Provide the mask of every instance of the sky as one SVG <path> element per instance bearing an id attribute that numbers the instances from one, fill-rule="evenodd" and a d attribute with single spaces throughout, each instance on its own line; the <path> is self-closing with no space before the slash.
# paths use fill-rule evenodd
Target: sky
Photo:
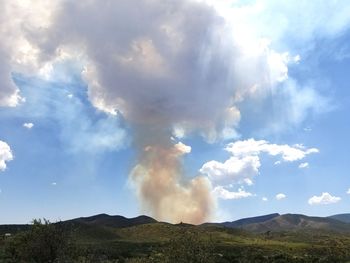
<path id="1" fill-rule="evenodd" d="M 350 120 L 350 5 L 343 1 L 316 1 L 178 0 L 170 1 L 158 0 L 84 1 L 58 0 L 52 1 L 0 0 L 0 224 L 27 223 L 34 218 L 45 218 L 55 221 L 104 213 L 129 217 L 145 214 L 160 220 L 175 223 L 182 221 L 197 224 L 210 221 L 220 222 L 272 213 L 296 213 L 317 216 L 325 216 L 350 212 L 349 148 Z"/>

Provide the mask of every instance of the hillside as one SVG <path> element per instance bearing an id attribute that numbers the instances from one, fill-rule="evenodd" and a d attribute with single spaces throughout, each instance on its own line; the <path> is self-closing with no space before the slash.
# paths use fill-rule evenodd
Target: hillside
<path id="1" fill-rule="evenodd" d="M 334 219 L 335 219 L 345 223 L 350 223 L 350 213 L 346 213 L 348 214 L 339 214 L 328 217 Z"/>
<path id="2" fill-rule="evenodd" d="M 287 231 L 317 230 L 328 231 L 343 233 L 350 233 L 350 224 L 342 222 L 338 220 L 332 218 L 316 217 L 311 217 L 303 215 L 293 214 L 285 214 L 273 218 L 263 222 L 241 225 L 240 227 L 245 230 L 257 233 L 272 231 L 276 232 Z"/>
<path id="3" fill-rule="evenodd" d="M 101 214 L 97 215 L 88 217 L 82 217 L 70 220 L 64 221 L 67 223 L 74 223 L 91 225 L 108 227 L 117 228 L 121 228 L 128 227 L 145 224 L 155 223 L 158 222 L 154 219 L 150 217 L 142 215 L 134 218 L 128 218 L 118 215 L 112 216 L 105 214 Z"/>
<path id="4" fill-rule="evenodd" d="M 283 215 L 274 214 L 252 218 L 241 219 L 236 222 L 229 222 L 232 227 L 224 226 L 228 222 L 221 224 L 206 224 L 199 226 L 184 224 L 173 224 L 158 222 L 152 218 L 145 216 L 130 218 L 102 214 L 89 217 L 83 217 L 61 222 L 51 225 L 67 232 L 71 239 L 69 248 L 74 247 L 73 256 L 77 256 L 86 262 L 190 262 L 190 261 L 177 261 L 179 257 L 187 258 L 188 254 L 197 259 L 197 253 L 210 259 L 191 262 L 269 262 L 347 262 L 350 258 L 350 225 L 331 218 L 311 217 L 291 214 Z M 19 262 L 17 261 L 1 261 L 18 248 L 18 243 L 25 242 L 34 242 L 32 238 L 23 238 L 26 234 L 31 232 L 31 225 L 0 226 L 0 231 L 13 233 L 11 238 L 6 237 L 0 238 L 0 262 Z M 44 241 L 41 246 L 45 246 L 47 242 L 47 235 L 43 234 Z M 39 233 L 51 230 L 44 225 Z M 166 261 L 171 257 L 175 261 Z M 33 247 L 39 246 L 35 242 Z"/>
<path id="5" fill-rule="evenodd" d="M 273 213 L 275 214 L 270 214 L 261 216 L 246 218 L 245 218 L 230 222 L 225 222 L 220 224 L 226 227 L 228 227 L 237 228 L 248 224 L 261 223 L 262 223 L 269 220 L 279 216 L 281 215 L 277 213 Z"/>
<path id="6" fill-rule="evenodd" d="M 341 214 L 328 217 L 312 217 L 304 215 L 294 214 L 289 214 L 281 215 L 277 213 L 241 219 L 231 222 L 215 223 L 206 223 L 200 226 L 205 227 L 220 227 L 239 229 L 255 233 L 261 233 L 269 231 L 279 232 L 286 231 L 318 230 L 345 233 L 350 233 L 350 214 Z M 82 232 L 88 232 L 87 235 L 89 235 L 89 231 L 92 230 L 100 233 L 99 235 L 108 237 L 111 229 L 128 228 L 143 225 L 155 224 L 159 225 L 171 225 L 166 223 L 158 223 L 158 221 L 150 217 L 142 215 L 134 218 L 128 218 L 118 215 L 113 216 L 105 214 L 101 214 L 88 217 L 82 217 L 60 222 L 59 224 L 69 225 L 75 228 L 84 229 Z M 17 233 L 29 229 L 30 225 L 0 225 L 0 235 L 4 235 L 6 233 Z M 193 225 L 182 224 L 172 226 L 189 227 Z"/>

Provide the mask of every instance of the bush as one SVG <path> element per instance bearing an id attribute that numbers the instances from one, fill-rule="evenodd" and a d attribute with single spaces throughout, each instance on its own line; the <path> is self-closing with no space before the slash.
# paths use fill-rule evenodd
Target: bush
<path id="1" fill-rule="evenodd" d="M 210 241 L 201 240 L 198 232 L 185 229 L 180 235 L 174 238 L 170 241 L 169 246 L 165 249 L 164 254 L 165 258 L 164 262 L 173 263 L 205 263 L 214 262 L 213 253 L 213 247 Z"/>
<path id="2" fill-rule="evenodd" d="M 67 230 L 63 224 L 59 223 L 52 224 L 47 220 L 35 219 L 31 228 L 27 231 L 17 234 L 6 242 L 5 247 L 5 255 L 8 262 L 24 262 L 47 263 L 68 262 L 73 254 L 74 250 L 71 242 L 70 241 L 70 231 Z"/>

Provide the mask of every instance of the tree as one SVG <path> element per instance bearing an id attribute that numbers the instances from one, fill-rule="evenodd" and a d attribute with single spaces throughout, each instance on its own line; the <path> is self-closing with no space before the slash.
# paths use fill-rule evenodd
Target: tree
<path id="1" fill-rule="evenodd" d="M 34 219 L 32 222 L 32 226 L 29 230 L 16 235 L 8 241 L 5 248 L 5 252 L 10 262 L 29 262 L 42 263 L 65 262 L 72 253 L 72 244 L 70 241 L 70 233 L 62 223 L 51 224 L 47 219 Z"/>

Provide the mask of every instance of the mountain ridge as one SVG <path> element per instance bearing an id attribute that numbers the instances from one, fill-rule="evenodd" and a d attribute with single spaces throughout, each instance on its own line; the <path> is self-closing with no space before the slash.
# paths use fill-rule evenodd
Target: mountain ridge
<path id="1" fill-rule="evenodd" d="M 290 231 L 313 230 L 317 230 L 350 233 L 350 214 L 339 214 L 326 217 L 307 216 L 302 214 L 282 214 L 275 213 L 253 217 L 244 218 L 237 220 L 218 223 L 205 223 L 200 226 L 212 226 L 236 229 L 241 229 L 249 232 L 258 233 L 271 231 L 275 232 Z M 151 217 L 145 215 L 129 218 L 119 215 L 98 214 L 92 216 L 84 217 L 80 217 L 59 222 L 57 223 L 64 224 L 83 225 L 91 227 L 124 228 L 148 224 L 161 223 Z M 28 224 L 18 224 L 14 225 L 8 224 L 6 225 L 0 225 L 0 235 L 7 233 L 16 233 L 20 231 L 29 229 L 30 225 Z M 172 224 L 175 226 L 180 224 Z"/>
<path id="2" fill-rule="evenodd" d="M 343 214 L 338 214 L 330 216 L 327 218 L 332 218 L 343 222 L 346 223 L 350 223 L 350 213 L 345 213 Z"/>
<path id="3" fill-rule="evenodd" d="M 151 217 L 144 215 L 136 216 L 138 217 L 127 218 L 123 216 L 119 215 L 98 214 L 93 216 L 85 217 L 81 217 L 65 221 L 61 221 L 64 223 L 76 223 L 92 225 L 96 225 L 108 227 L 121 228 L 134 226 L 138 225 L 154 223 L 159 222 Z"/>
<path id="4" fill-rule="evenodd" d="M 343 232 L 350 233 L 350 224 L 337 220 L 333 218 L 326 217 L 322 217 L 308 216 L 300 214 L 283 214 L 265 221 L 263 222 L 247 224 L 241 226 L 241 228 L 250 232 L 254 232 L 258 233 L 272 231 L 276 232 L 289 231 L 317 230 L 337 232 Z"/>
<path id="5" fill-rule="evenodd" d="M 260 223 L 269 220 L 281 215 L 278 213 L 273 213 L 271 214 L 263 215 L 259 216 L 244 218 L 230 222 L 226 222 L 220 223 L 223 225 L 227 227 L 233 227 L 233 228 L 242 226 L 247 224 L 256 223 Z"/>

